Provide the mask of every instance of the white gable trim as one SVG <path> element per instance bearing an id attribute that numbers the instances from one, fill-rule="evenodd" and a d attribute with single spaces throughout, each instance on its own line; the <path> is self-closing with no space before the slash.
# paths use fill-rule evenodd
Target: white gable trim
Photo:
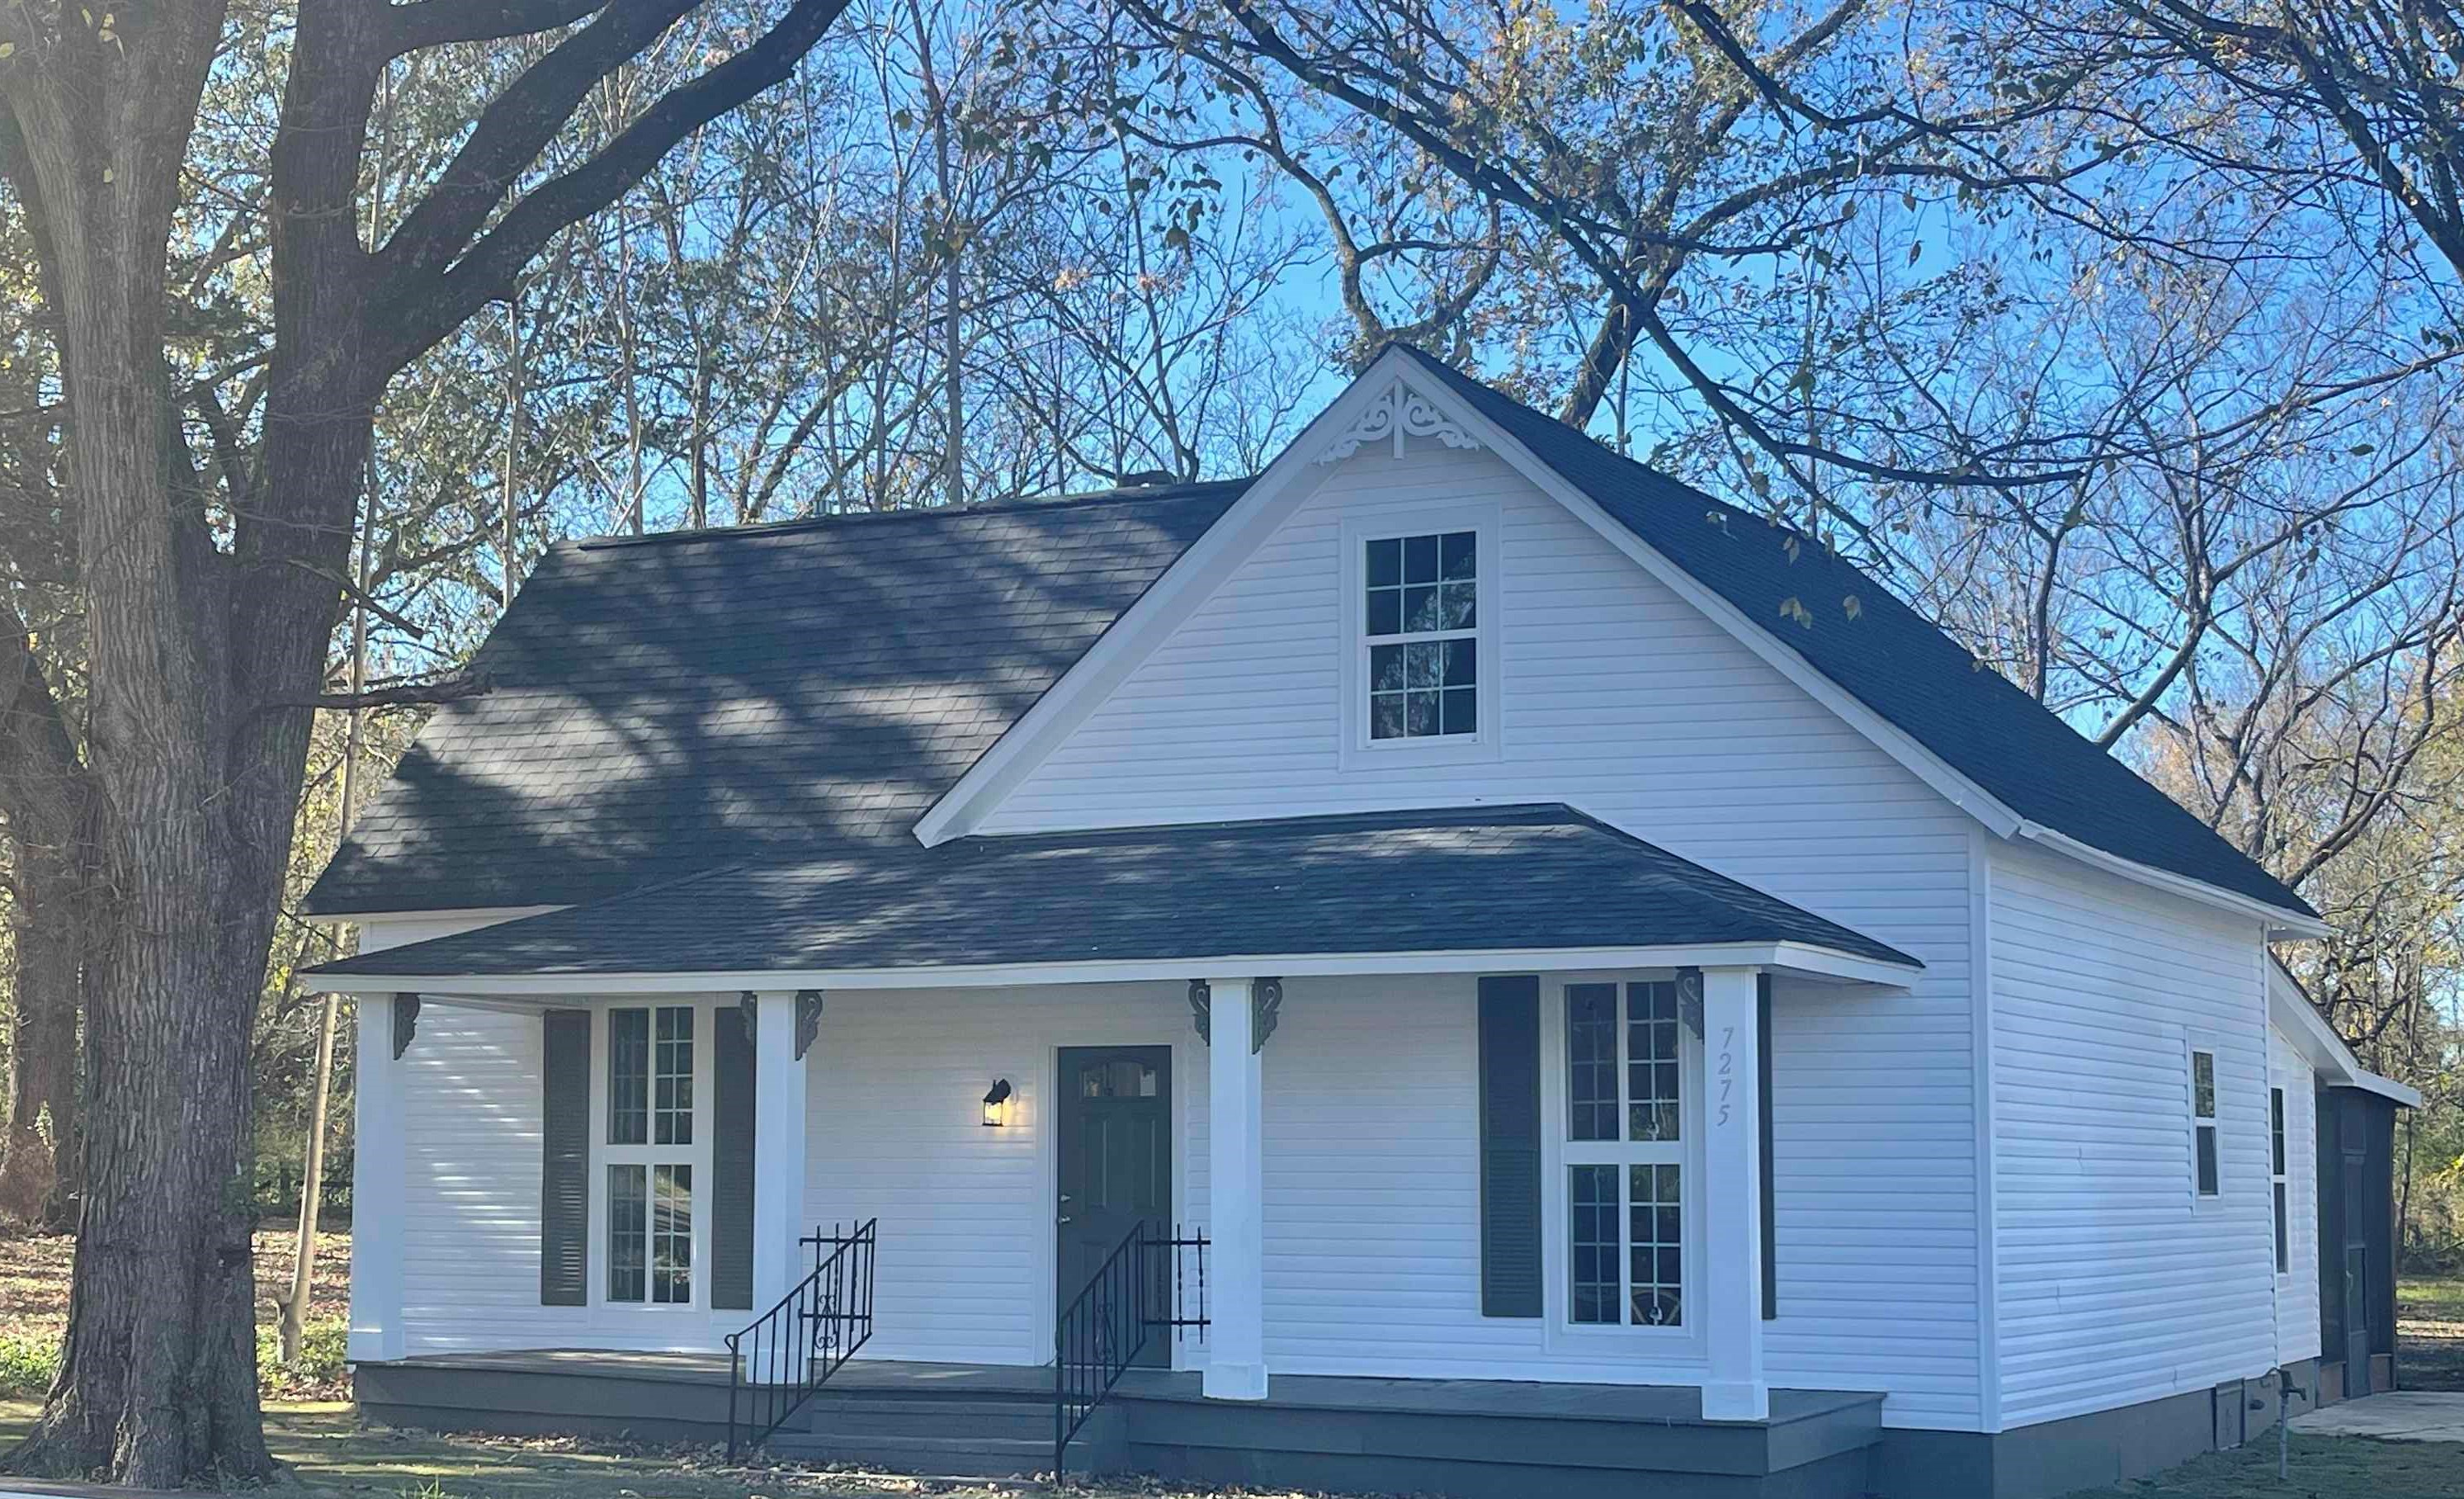
<path id="1" fill-rule="evenodd" d="M 2325 923 L 2214 886 L 2103 852 L 2028 821 L 1839 686 L 1721 596 L 1645 542 L 1448 387 L 1419 379 L 1411 354 L 1391 347 L 1304 430 L 1250 488 L 917 823 L 913 834 L 928 847 L 971 832 L 1124 682 L 1318 486 L 1333 458 L 1348 456 L 1366 441 L 1401 438 L 1406 424 L 1453 447 L 1485 447 L 1658 581 L 1934 791 L 2003 839 L 2030 838 L 2111 873 L 2241 915 L 2258 915 L 2288 936 L 2322 936 Z"/>
<path id="2" fill-rule="evenodd" d="M 2422 1096 L 2417 1090 L 2364 1069 L 2354 1054 L 2330 1026 L 2284 966 L 2271 956 L 2268 960 L 2268 1006 L 2271 1023 L 2331 1086 L 2352 1087 L 2383 1096 L 2411 1109 L 2421 1106 Z"/>

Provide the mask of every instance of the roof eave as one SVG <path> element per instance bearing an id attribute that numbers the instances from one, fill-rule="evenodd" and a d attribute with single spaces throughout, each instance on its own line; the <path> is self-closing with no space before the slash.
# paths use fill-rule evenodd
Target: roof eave
<path id="1" fill-rule="evenodd" d="M 803 989 L 849 991 L 1164 981 L 1265 975 L 1287 978 L 1348 977 L 1377 974 L 1460 974 L 1701 967 L 1757 967 L 1825 982 L 1862 986 L 1905 987 L 1924 966 L 1915 959 L 1890 960 L 1801 941 L 1785 940 L 1734 943 L 1647 944 L 1600 948 L 1497 949 L 1401 953 L 1271 954 L 991 964 L 730 971 L 461 975 L 305 972 L 302 976 L 318 990 L 342 994 L 414 992 L 441 997 L 549 998 L 684 992 Z"/>

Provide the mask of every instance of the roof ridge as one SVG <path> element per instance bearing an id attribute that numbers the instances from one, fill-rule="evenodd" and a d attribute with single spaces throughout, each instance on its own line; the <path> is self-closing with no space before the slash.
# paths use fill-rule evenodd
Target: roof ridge
<path id="1" fill-rule="evenodd" d="M 730 540 L 796 534 L 847 524 L 1039 513 L 1109 505 L 1201 497 L 1234 486 L 1246 487 L 1256 475 L 1238 476 L 954 506 L 922 506 L 882 511 L 837 511 L 782 520 L 734 526 L 715 526 L 630 535 L 606 535 L 562 539 L 558 546 L 588 551 Z"/>

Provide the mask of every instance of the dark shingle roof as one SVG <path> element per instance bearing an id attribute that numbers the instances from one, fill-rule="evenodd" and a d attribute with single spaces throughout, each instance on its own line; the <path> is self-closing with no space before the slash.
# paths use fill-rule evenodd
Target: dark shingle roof
<path id="1" fill-rule="evenodd" d="M 1607 449 L 1587 435 L 1489 388 L 1417 349 L 1397 345 L 1639 539 L 1732 605 L 1838 686 L 2020 816 L 2110 854 L 2299 913 L 2315 915 L 2307 903 L 2187 810 L 2094 744 L 2009 680 L 1982 665 L 1935 626 L 1836 554 L 1806 541 L 1792 555 L 1775 526 Z M 1782 614 L 1790 599 L 1813 615 L 1810 627 Z M 1858 617 L 1849 619 L 1844 600 L 1859 600 Z"/>
<path id="2" fill-rule="evenodd" d="M 475 660 L 497 690 L 441 709 L 310 894 L 315 914 L 584 902 L 755 856 L 832 857 L 842 845 L 903 841 L 917 819 L 1240 495 L 1247 480 L 1025 505 L 826 519 L 742 531 L 562 544 L 545 558 Z M 1414 350 L 1412 357 L 1618 522 L 1734 606 L 1826 677 L 2021 816 L 2107 853 L 2299 913 L 2308 905 L 2221 838 L 1840 558 L 1809 541 L 1791 551 L 1774 526 L 1639 464 Z M 1790 600 L 1813 616 L 1809 627 L 1781 612 Z"/>
<path id="3" fill-rule="evenodd" d="M 493 693 L 440 708 L 310 894 L 316 914 L 582 902 L 767 851 L 802 852 L 896 838 L 1232 503 L 1247 481 L 1150 489 L 1071 501 L 829 518 L 751 530 L 560 544 L 544 558 L 473 663 L 495 681 Z"/>
<path id="4" fill-rule="evenodd" d="M 1558 805 L 1378 813 L 1046 835 L 964 838 L 927 849 L 907 840 L 848 845 L 828 859 L 738 867 L 589 905 L 339 961 L 318 972 L 398 976 L 748 972 L 1265 956 L 1798 942 L 1883 962 L 1922 966 L 1897 950 Z"/>

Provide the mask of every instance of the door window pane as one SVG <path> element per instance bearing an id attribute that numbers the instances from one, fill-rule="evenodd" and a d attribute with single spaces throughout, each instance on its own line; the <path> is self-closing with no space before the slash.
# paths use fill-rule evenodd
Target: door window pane
<path id="1" fill-rule="evenodd" d="M 660 1304 L 683 1304 L 691 1301 L 692 1234 L 693 1227 L 692 1167 L 683 1163 L 653 1167 L 649 1243 L 650 1264 L 650 1301 Z"/>
<path id="2" fill-rule="evenodd" d="M 664 1145 L 690 1145 L 693 1141 L 693 1093 L 694 1008 L 688 1006 L 664 1006 L 657 1011 L 657 1036 L 653 1071 L 655 1144 Z"/>
<path id="3" fill-rule="evenodd" d="M 1617 1167 L 1604 1165 L 1578 1165 L 1570 1169 L 1572 1276 L 1571 1320 L 1581 1325 L 1619 1322 L 1620 1249 Z"/>
<path id="4" fill-rule="evenodd" d="M 1682 1212 L 1679 1167 L 1666 1164 L 1630 1166 L 1629 1171 L 1630 1318 L 1635 1325 L 1674 1326 L 1682 1323 Z"/>
<path id="5" fill-rule="evenodd" d="M 608 1167 L 608 1301 L 639 1303 L 647 1298 L 647 1167 L 621 1164 Z"/>
<path id="6" fill-rule="evenodd" d="M 1570 1127 L 1571 1138 L 1579 1141 L 1612 1140 L 1617 1138 L 1617 1035 L 1615 984 L 1570 984 L 1566 990 L 1568 1019 Z"/>
<path id="7" fill-rule="evenodd" d="M 641 1145 L 649 1141 L 650 1046 L 649 1010 L 642 1008 L 616 1008 L 608 1012 L 607 1141 L 615 1145 Z"/>
<path id="8" fill-rule="evenodd" d="M 1680 1074 L 1678 990 L 1675 982 L 1630 983 L 1627 990 L 1627 1069 L 1628 1138 L 1639 1141 L 1673 1141 L 1680 1138 Z"/>

